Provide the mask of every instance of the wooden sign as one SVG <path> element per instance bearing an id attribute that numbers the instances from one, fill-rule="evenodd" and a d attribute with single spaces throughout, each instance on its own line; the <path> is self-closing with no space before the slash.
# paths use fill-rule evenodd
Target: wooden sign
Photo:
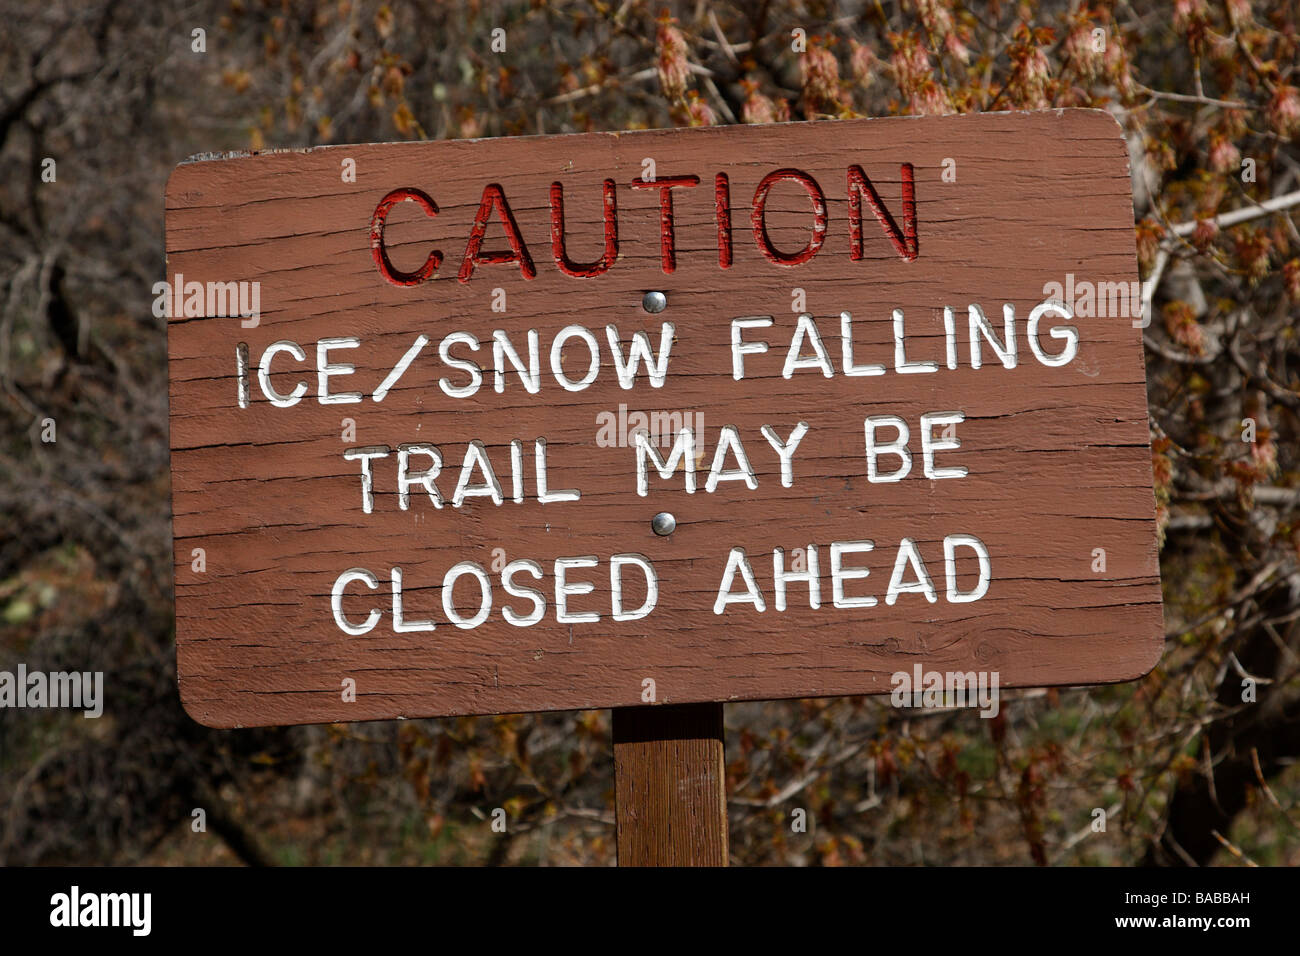
<path id="1" fill-rule="evenodd" d="M 324 148 L 187 162 L 173 172 L 166 194 L 167 275 L 155 307 L 168 316 L 178 669 L 183 704 L 200 723 L 222 727 L 892 692 L 899 672 L 993 672 L 1001 687 L 1122 681 L 1149 671 L 1163 644 L 1139 303 L 1126 149 L 1115 121 L 1101 111 L 1059 111 Z"/>

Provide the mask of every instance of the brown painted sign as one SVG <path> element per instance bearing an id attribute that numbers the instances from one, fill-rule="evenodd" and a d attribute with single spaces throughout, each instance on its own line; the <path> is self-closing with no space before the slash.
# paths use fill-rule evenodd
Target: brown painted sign
<path id="1" fill-rule="evenodd" d="M 1124 681 L 1151 669 L 1163 641 L 1130 187 L 1125 147 L 1115 122 L 1101 111 L 1064 111 L 325 148 L 182 163 L 166 189 L 168 270 L 154 307 L 168 317 L 178 666 L 183 704 L 203 724 L 233 726 L 896 692 L 900 674 L 991 672 L 1001 687 Z"/>

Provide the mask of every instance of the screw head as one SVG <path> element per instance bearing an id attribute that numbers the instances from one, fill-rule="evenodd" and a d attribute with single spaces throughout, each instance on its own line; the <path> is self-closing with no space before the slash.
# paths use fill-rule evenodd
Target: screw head
<path id="1" fill-rule="evenodd" d="M 668 512 L 661 512 L 653 516 L 651 523 L 651 527 L 655 534 L 662 536 L 667 536 L 672 534 L 676 527 L 676 520 L 673 514 Z"/>
<path id="2" fill-rule="evenodd" d="M 660 291 L 648 291 L 643 295 L 642 306 L 645 311 L 652 314 L 656 314 L 665 310 L 667 305 L 666 295 Z"/>

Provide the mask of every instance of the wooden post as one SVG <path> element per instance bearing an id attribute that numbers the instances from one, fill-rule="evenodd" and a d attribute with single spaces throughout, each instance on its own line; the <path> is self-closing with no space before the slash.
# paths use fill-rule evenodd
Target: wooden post
<path id="1" fill-rule="evenodd" d="M 696 704 L 617 708 L 613 710 L 617 852 L 619 866 L 726 866 L 729 859 L 724 764 L 723 705 L 719 703 Z"/>

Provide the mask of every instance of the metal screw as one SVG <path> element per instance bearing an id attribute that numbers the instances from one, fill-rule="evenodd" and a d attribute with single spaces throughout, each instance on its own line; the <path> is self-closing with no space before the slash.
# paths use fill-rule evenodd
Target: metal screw
<path id="1" fill-rule="evenodd" d="M 658 291 L 648 291 L 643 295 L 642 306 L 647 313 L 656 314 L 665 310 L 667 305 L 666 295 L 662 292 Z"/>
<path id="2" fill-rule="evenodd" d="M 673 514 L 668 512 L 661 512 L 652 517 L 651 526 L 655 534 L 662 536 L 667 536 L 672 534 L 676 527 L 676 520 Z"/>

